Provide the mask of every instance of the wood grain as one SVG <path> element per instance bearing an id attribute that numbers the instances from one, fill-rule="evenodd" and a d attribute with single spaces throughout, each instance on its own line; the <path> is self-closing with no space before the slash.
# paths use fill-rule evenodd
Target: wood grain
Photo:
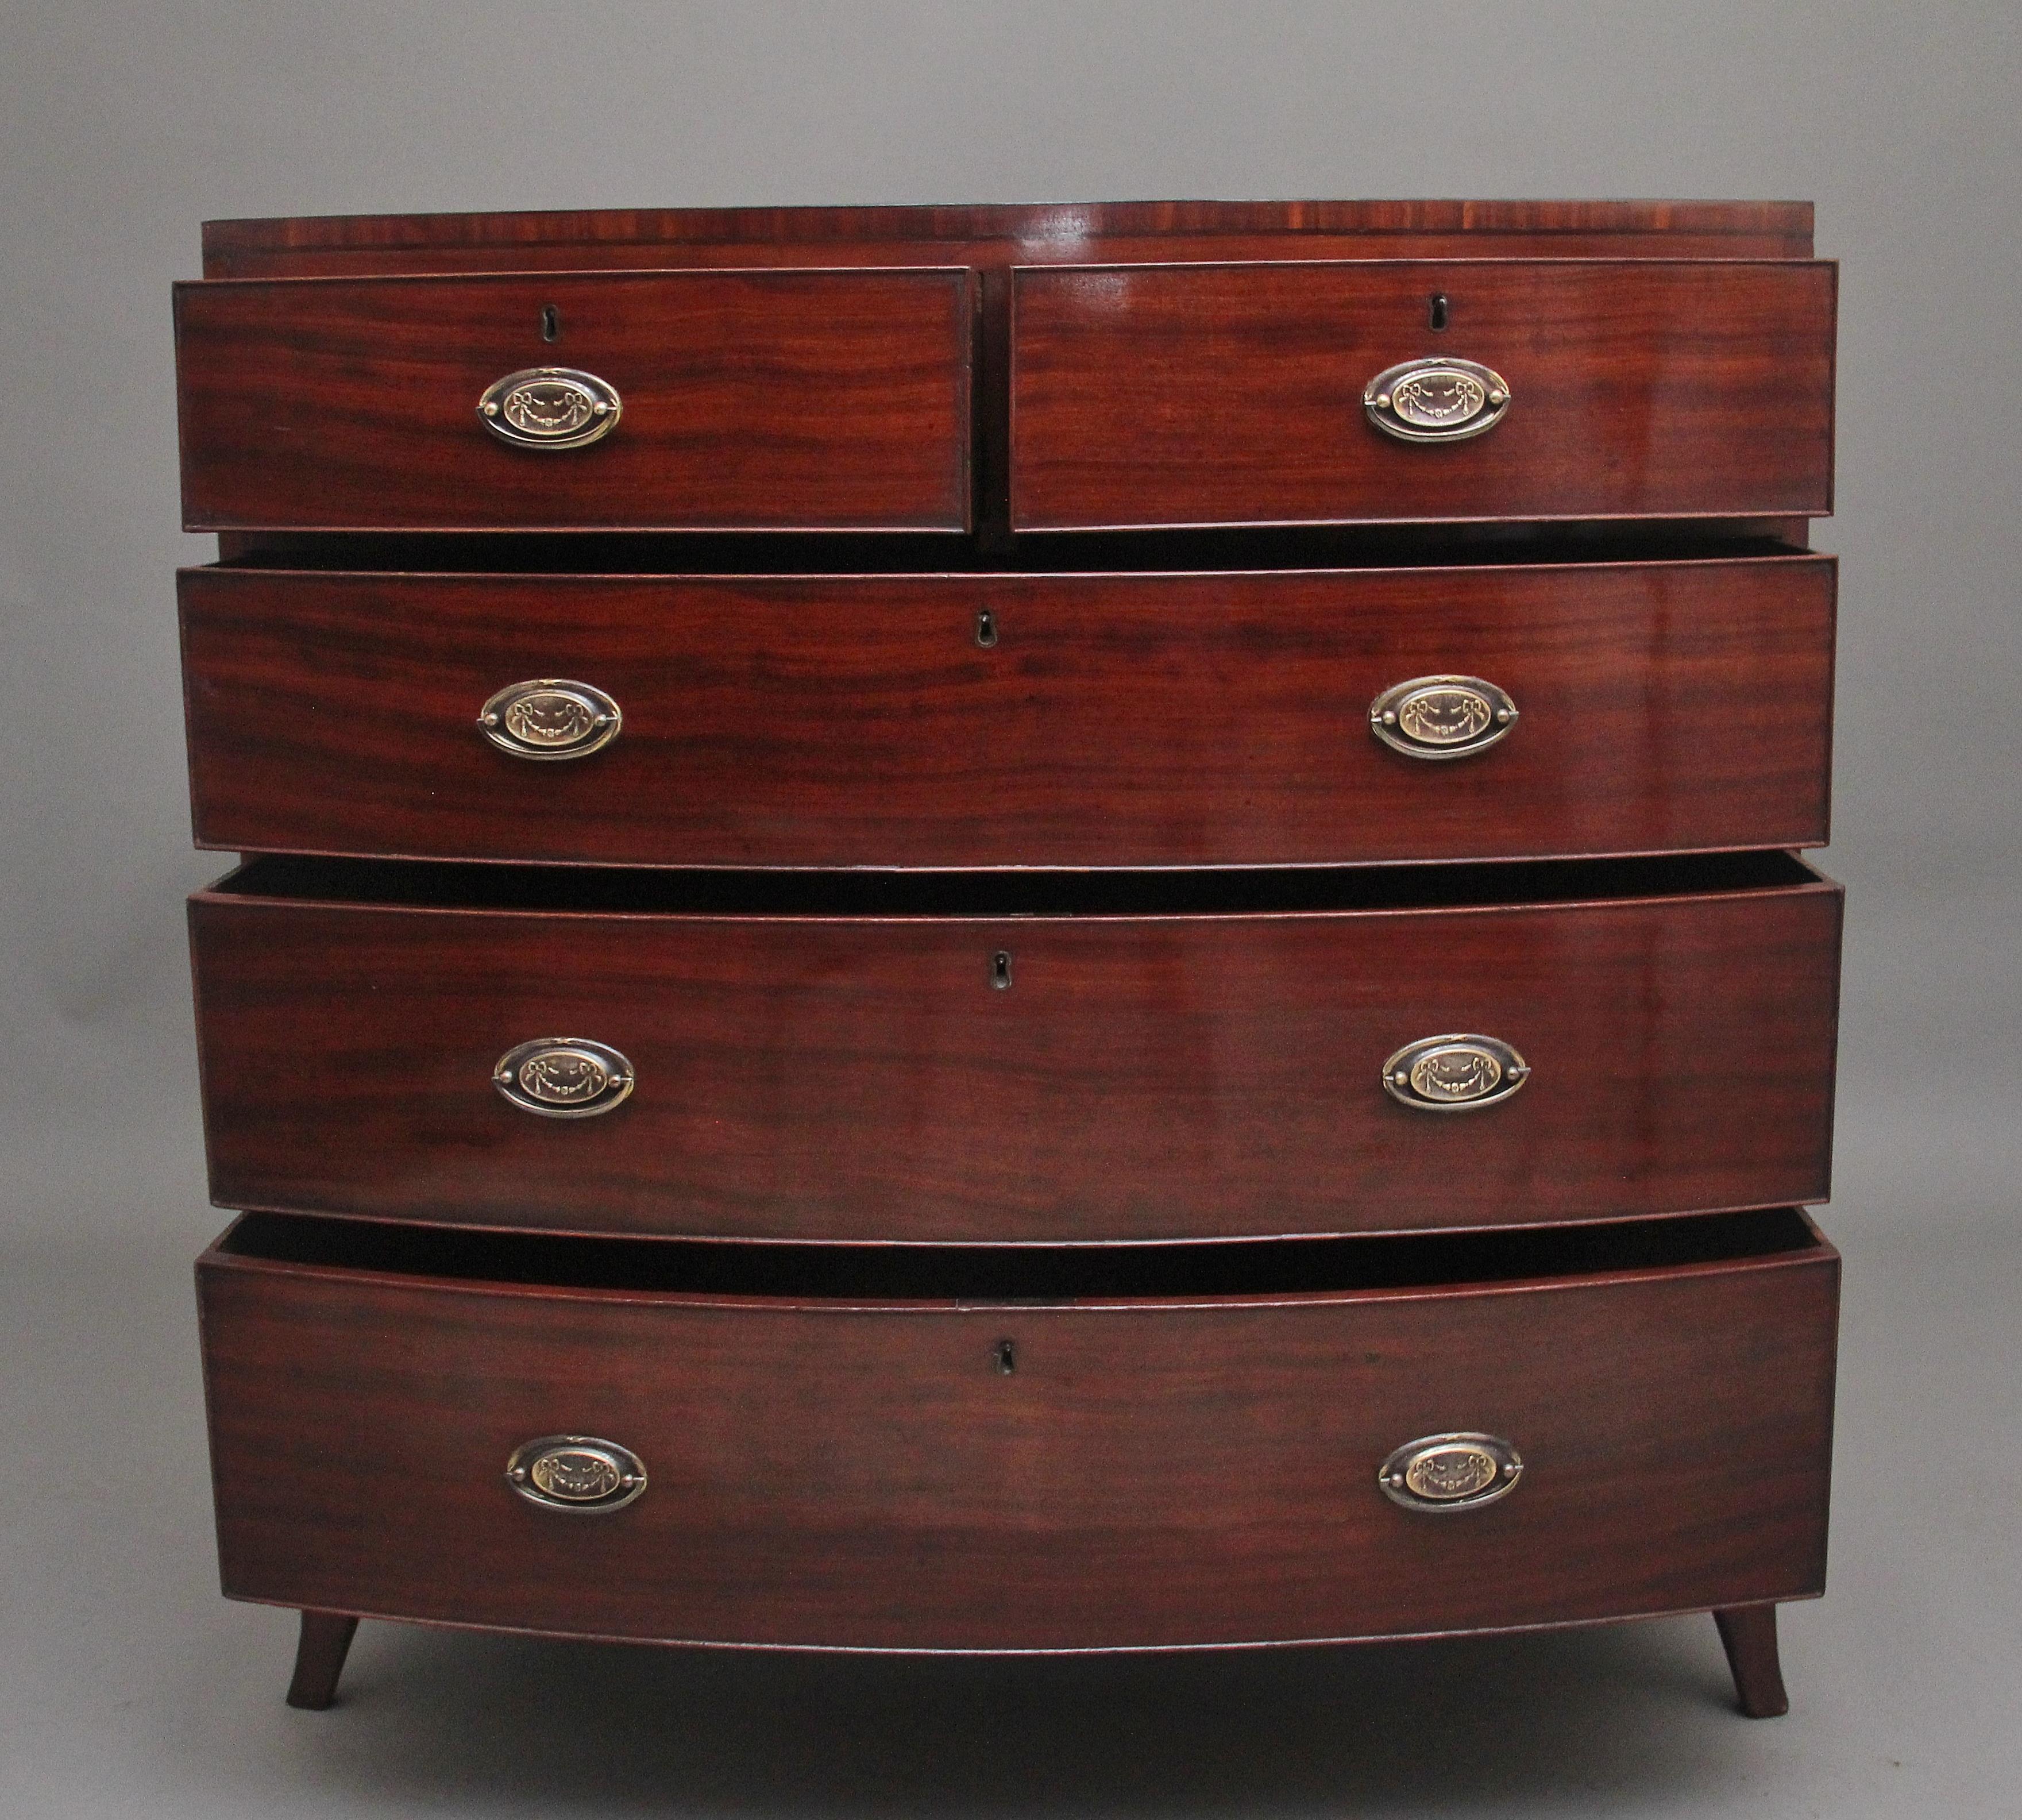
<path id="1" fill-rule="evenodd" d="M 801 1304 L 444 1282 L 278 1264 L 214 1251 L 199 1268 L 224 1588 L 235 1597 L 437 1621 L 657 1640 L 968 1650 L 1158 1647 L 1502 1629 L 1807 1596 L 1823 1584 L 1838 1259 L 1823 1246 L 1741 1262 L 1516 1284 L 1203 1303 L 967 1308 Z M 1377 1467 L 1403 1442 L 1457 1429 L 1506 1437 L 1524 1460 L 1517 1489 L 1487 1508 L 1432 1517 L 1394 1506 L 1378 1489 Z M 557 1432 L 607 1437 L 644 1459 L 648 1489 L 622 1511 L 592 1518 L 536 1509 L 507 1487 L 505 1461 L 523 1441 Z"/>
<path id="2" fill-rule="evenodd" d="M 1270 914 L 1182 915 L 1148 912 L 1102 915 L 681 914 L 631 907 L 622 879 L 608 881 L 599 910 L 567 876 L 549 881 L 576 911 L 304 902 L 283 874 L 278 896 L 200 893 L 191 908 L 213 1193 L 224 1204 L 561 1230 L 835 1240 L 1095 1241 L 1518 1225 L 1816 1200 L 1827 1193 L 1840 897 L 1823 883 L 1600 901 Z M 610 1115 L 563 1122 L 520 1112 L 493 1091 L 491 1071 L 506 1049 L 544 1036 L 595 1038 L 631 1058 L 638 1089 Z M 1407 1041 L 1458 1031 L 1513 1043 L 1535 1072 L 1513 1098 L 1462 1114 L 1426 1114 L 1393 1103 L 1378 1080 L 1385 1059 Z M 1010 990 L 991 984 L 996 952 L 1013 956 Z"/>
<path id="3" fill-rule="evenodd" d="M 659 577 L 359 575 L 204 569 L 179 578 L 194 818 L 199 843 L 227 850 L 636 865 L 917 867 L 1284 865 L 1819 845 L 1827 839 L 1834 589 L 1830 558 L 1768 559 L 1249 575 Z M 1429 764 L 1390 751 L 1367 731 L 1370 700 L 1394 682 L 1446 671 L 1484 676 L 1510 691 L 1521 710 L 1516 732 L 1478 757 Z M 476 729 L 477 708 L 507 683 L 551 675 L 594 683 L 620 703 L 625 722 L 615 744 L 581 761 L 531 763 L 498 751 Z"/>
<path id="4" fill-rule="evenodd" d="M 1018 530 L 1277 523 L 1826 513 L 1831 506 L 1835 267 L 1808 261 L 1508 261 L 1478 263 L 1400 261 L 1024 269 L 1013 273 L 1009 523 Z M 1505 418 L 1485 433 L 1448 446 L 1401 444 L 1368 422 L 1360 402 L 1366 382 L 1396 363 L 1436 354 L 1484 364 L 1508 381 L 1512 400 Z M 1447 329 L 1428 330 L 1428 299 L 1437 293 L 1450 299 Z"/>
<path id="5" fill-rule="evenodd" d="M 327 1705 L 358 1614 L 645 1641 L 959 1651 L 1175 1647 L 1451 1633 L 1713 1610 L 1747 1712 L 1782 1710 L 1773 1604 L 1823 1586 L 1838 1259 L 1791 1204 L 1828 1190 L 1840 894 L 1780 853 L 1827 836 L 1834 567 L 1792 546 L 1831 503 L 1834 272 L 1804 203 L 1330 202 L 610 211 L 214 222 L 177 307 L 186 517 L 239 565 L 181 579 L 193 810 L 200 843 L 274 853 L 191 904 L 212 1192 L 252 1208 L 197 1272 L 224 1589 L 304 1612 L 291 1704 Z M 1506 422 L 1448 448 L 1400 445 L 1366 423 L 1360 389 L 1379 368 L 1427 353 L 1487 362 L 1513 382 Z M 1517 698 L 1516 732 L 1478 759 L 1414 764 L 1368 736 L 1370 698 L 1408 676 L 1480 674 Z M 516 762 L 473 724 L 495 689 L 544 674 L 589 681 L 621 701 L 621 738 L 581 764 Z M 625 399 L 617 434 L 568 455 L 506 448 L 473 408 L 494 379 L 537 364 L 586 367 Z M 539 1120 L 492 1090 L 499 1054 L 537 1035 L 614 1043 L 637 1067 L 637 1091 L 608 1118 Z M 1402 1442 L 1462 1428 L 1507 1436 L 1526 1464 L 1510 1497 L 1432 1518 L 1384 1497 L 1376 1467 Z M 1535 1072 L 1504 1104 L 1428 1116 L 1385 1095 L 1378 1065 L 1407 1040 L 1461 1030 L 1514 1043 Z M 560 1432 L 604 1434 L 645 1456 L 646 1495 L 601 1518 L 538 1511 L 503 1479 L 515 1446 Z"/>
<path id="6" fill-rule="evenodd" d="M 212 221 L 203 230 L 206 277 L 335 276 L 374 272 L 694 265 L 946 262 L 992 269 L 1049 261 L 1285 257 L 1485 256 L 1806 258 L 1812 250 L 1813 206 L 1805 202 L 1488 200 L 1188 201 L 945 206 L 619 210 L 471 214 L 383 215 Z"/>
<path id="7" fill-rule="evenodd" d="M 176 293 L 184 521 L 189 529 L 965 529 L 969 523 L 972 283 L 963 271 L 660 272 L 181 284 Z M 552 365 L 586 369 L 616 387 L 624 407 L 618 427 L 593 446 L 567 451 L 514 448 L 487 432 L 476 408 L 486 387 L 516 370 Z M 542 311 L 559 311 L 559 338 L 543 340 Z"/>

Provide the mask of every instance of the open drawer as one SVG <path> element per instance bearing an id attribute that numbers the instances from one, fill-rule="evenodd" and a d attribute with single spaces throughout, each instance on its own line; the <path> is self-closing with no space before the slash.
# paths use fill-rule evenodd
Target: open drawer
<path id="1" fill-rule="evenodd" d="M 1839 889 L 1783 853 L 1667 861 L 1324 872 L 1016 875 L 690 874 L 263 859 L 193 899 L 191 915 L 212 1191 L 227 1206 L 553 1230 L 849 1241 L 1152 1241 L 1527 1225 L 1812 1201 L 1827 1193 L 1841 908 Z"/>
<path id="2" fill-rule="evenodd" d="M 1499 1629 L 1790 1599 L 1823 1587 L 1838 1260 L 1802 1215 L 1787 1211 L 1566 1233 L 1018 1255 L 520 1239 L 265 1216 L 243 1219 L 198 1266 L 224 1588 L 232 1595 L 324 1610 L 578 1635 L 703 1643 L 972 1650 L 1170 1647 Z"/>

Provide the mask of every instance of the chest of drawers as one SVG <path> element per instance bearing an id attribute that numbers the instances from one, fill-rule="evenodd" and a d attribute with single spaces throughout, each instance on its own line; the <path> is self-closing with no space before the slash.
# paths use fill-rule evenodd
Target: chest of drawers
<path id="1" fill-rule="evenodd" d="M 1798 205 L 1337 203 L 627 213 L 216 222 L 176 305 L 185 517 L 221 554 L 179 579 L 195 834 L 245 862 L 190 905 L 213 1195 L 239 1215 L 197 1270 L 224 1591 L 303 1613 L 292 1701 L 327 1705 L 360 1617 L 688 1644 L 967 1651 L 1162 1649 L 1426 1635 L 1713 1611 L 1747 1712 L 1782 1711 L 1774 1608 L 1823 1588 L 1838 1259 L 1803 1212 L 1828 1191 L 1841 897 L 1796 854 L 1827 839 L 1835 572 L 1805 532 L 1830 506 L 1834 280 Z"/>

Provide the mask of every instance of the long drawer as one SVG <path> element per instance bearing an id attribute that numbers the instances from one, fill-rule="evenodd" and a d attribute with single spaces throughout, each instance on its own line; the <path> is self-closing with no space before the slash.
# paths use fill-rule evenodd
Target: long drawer
<path id="1" fill-rule="evenodd" d="M 974 287 L 965 270 L 917 269 L 531 274 L 431 279 L 215 280 L 178 286 L 176 298 L 184 521 L 189 529 L 966 529 L 970 520 L 970 386 Z"/>
<path id="2" fill-rule="evenodd" d="M 1825 513 L 1831 505 L 1835 268 L 1827 261 L 1522 260 L 1381 261 L 1024 268 L 1013 273 L 1010 520 L 1018 529 L 1289 523 Z"/>
<path id="3" fill-rule="evenodd" d="M 1834 573 L 1830 558 L 1789 557 L 1216 574 L 634 577 L 189 570 L 180 583 L 195 830 L 201 844 L 234 850 L 669 866 L 929 867 L 1262 865 L 1591 855 L 1819 844 L 1827 838 Z M 1408 697 L 1402 728 L 1381 704 Z"/>
<path id="4" fill-rule="evenodd" d="M 1720 1606 L 1815 1595 L 1824 1582 L 1838 1260 L 1801 1215 L 1784 1212 L 1491 1243 L 1424 1240 L 1234 1248 L 1204 1273 L 1159 1253 L 1071 1254 L 1036 1273 L 990 1259 L 857 1258 L 596 1241 L 514 1241 L 257 1216 L 241 1222 L 198 1266 L 224 1589 L 238 1597 L 370 1615 L 662 1641 L 967 1650 L 1166 1647 L 1495 1629 Z"/>
<path id="5" fill-rule="evenodd" d="M 1342 1233 L 1574 1221 L 1816 1200 L 1827 1191 L 1841 895 L 1787 855 L 1612 864 L 1009 880 L 614 872 L 264 860 L 192 901 L 192 926 L 213 1193 L 225 1205 L 575 1231 L 844 1240 L 1060 1241 Z"/>

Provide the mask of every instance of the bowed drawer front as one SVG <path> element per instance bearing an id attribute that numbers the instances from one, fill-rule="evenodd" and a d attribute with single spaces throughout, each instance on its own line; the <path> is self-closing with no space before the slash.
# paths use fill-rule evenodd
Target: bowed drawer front
<path id="1" fill-rule="evenodd" d="M 236 1596 L 355 1613 L 637 1639 L 852 1647 L 992 1650 L 1173 1646 L 1502 1628 L 1803 1596 L 1823 1587 L 1838 1259 L 1796 1215 L 1779 1214 L 1779 1251 L 1689 1264 L 1480 1285 L 996 1307 L 505 1285 L 250 1257 L 263 1222 L 250 1221 L 199 1266 L 205 1357 L 224 1586 Z"/>
<path id="2" fill-rule="evenodd" d="M 192 785 L 198 839 L 231 850 L 671 866 L 927 867 L 1263 865 L 1626 853 L 1823 842 L 1827 831 L 1834 576 L 1829 558 L 1791 557 L 1261 574 L 709 577 L 362 575 L 203 570 L 181 581 Z M 1387 725 L 1381 704 L 1400 690 L 1411 700 Z"/>
<path id="3" fill-rule="evenodd" d="M 604 911 L 513 908 L 510 896 L 451 908 L 303 901 L 325 888 L 271 861 L 192 907 L 213 1190 L 223 1204 L 567 1230 L 843 1240 L 1123 1240 L 1530 1224 L 1806 1201 L 1827 1191 L 1840 896 L 1793 861 L 1751 869 L 1787 882 L 1684 896 L 1277 914 L 919 915 L 682 912 L 614 876 Z M 1422 1058 L 1410 1046 L 1457 1032 L 1479 1042 L 1457 1053 L 1456 1098 L 1493 1087 L 1492 1104 L 1429 1105 L 1389 1089 Z"/>
<path id="4" fill-rule="evenodd" d="M 243 1215 L 198 1266 L 224 1587 L 303 1612 L 291 1704 L 328 1705 L 359 1615 L 644 1641 L 880 1650 L 1071 1651 L 1427 1635 L 1713 1610 L 1747 1712 L 1782 1711 L 1773 1606 L 1823 1588 L 1838 1259 L 1799 1211 L 1829 1191 L 1841 896 L 1795 855 L 1828 838 L 1835 565 L 1801 546 L 1832 500 L 1835 285 L 1803 204 L 1316 203 L 575 213 L 214 224 L 175 306 L 184 523 L 221 534 L 220 561 L 178 582 L 195 834 L 247 860 L 189 907 L 210 1190 Z"/>
<path id="5" fill-rule="evenodd" d="M 420 279 L 207 281 L 178 287 L 177 310 L 185 524 L 190 529 L 965 529 L 969 523 L 970 276 L 962 269 L 663 272 Z"/>
<path id="6" fill-rule="evenodd" d="M 1520 260 L 1027 267 L 1013 274 L 1010 515 L 1018 529 L 1425 521 L 1801 515 L 1830 510 L 1836 269 L 1827 261 Z"/>

